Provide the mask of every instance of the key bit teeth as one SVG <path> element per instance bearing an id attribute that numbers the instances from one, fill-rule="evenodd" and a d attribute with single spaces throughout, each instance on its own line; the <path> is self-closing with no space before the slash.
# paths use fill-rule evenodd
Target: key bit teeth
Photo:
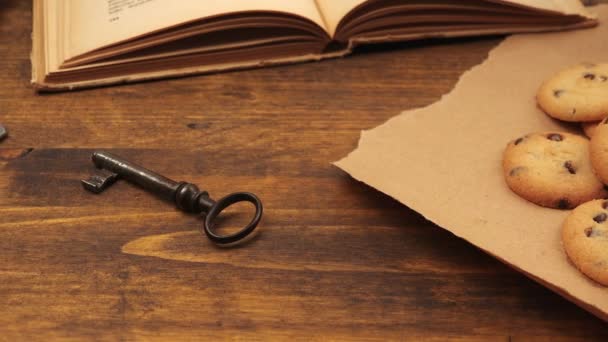
<path id="1" fill-rule="evenodd" d="M 89 191 L 98 194 L 102 192 L 114 183 L 118 179 L 118 174 L 113 173 L 105 170 L 100 170 L 98 173 L 85 180 L 80 180 L 84 188 Z"/>

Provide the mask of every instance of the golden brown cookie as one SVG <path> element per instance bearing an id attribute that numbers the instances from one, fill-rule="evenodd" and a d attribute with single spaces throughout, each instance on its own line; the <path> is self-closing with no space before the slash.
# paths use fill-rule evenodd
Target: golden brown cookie
<path id="1" fill-rule="evenodd" d="M 562 227 L 562 242 L 566 253 L 572 262 L 579 270 L 590 278 L 604 285 L 608 285 L 608 201 L 604 200 L 595 200 L 583 204 L 572 211 L 565 220 Z"/>
<path id="2" fill-rule="evenodd" d="M 598 125 L 601 121 L 592 121 L 590 122 L 582 122 L 581 125 L 582 128 L 584 133 L 588 138 L 592 138 Z"/>
<path id="3" fill-rule="evenodd" d="M 545 81 L 539 89 L 537 95 L 537 101 L 540 108 L 550 116 L 563 121 L 576 122 L 599 121 L 608 115 L 608 64 L 597 64 L 585 63 L 580 65 L 563 70 L 549 80 Z"/>
<path id="4" fill-rule="evenodd" d="M 607 193 L 602 183 L 593 172 L 589 158 L 589 142 L 586 138 L 569 133 L 562 132 L 532 133 L 509 142 L 504 152 L 503 159 L 503 169 L 506 182 L 511 190 L 526 200 L 542 206 L 561 209 L 570 209 L 590 200 L 606 197 Z"/>
<path id="5" fill-rule="evenodd" d="M 590 157 L 593 168 L 596 174 L 602 182 L 608 185 L 608 117 L 598 125 L 596 129 L 590 144 Z"/>

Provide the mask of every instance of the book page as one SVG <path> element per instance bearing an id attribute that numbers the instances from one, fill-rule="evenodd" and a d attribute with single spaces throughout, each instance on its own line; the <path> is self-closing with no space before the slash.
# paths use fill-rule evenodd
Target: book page
<path id="1" fill-rule="evenodd" d="M 492 4 L 492 3 L 534 8 L 541 10 L 553 11 L 565 14 L 571 14 L 585 16 L 589 17 L 589 14 L 579 0 L 478 0 L 481 5 L 485 3 Z M 336 34 L 336 30 L 342 19 L 358 6 L 366 2 L 373 2 L 370 0 L 342 0 L 338 1 L 332 0 L 316 0 L 320 10 L 328 26 L 328 31 L 332 37 Z M 404 4 L 409 5 L 418 3 L 424 6 L 425 0 L 418 0 L 416 1 L 404 1 Z M 381 7 L 382 1 L 373 1 L 375 7 Z M 445 1 L 448 4 L 452 1 Z"/>
<path id="2" fill-rule="evenodd" d="M 321 12 L 326 23 L 329 34 L 333 37 L 335 33 L 337 27 L 341 20 L 352 10 L 361 4 L 368 0 L 338 0 L 340 1 L 332 0 L 316 0 L 318 7 Z"/>
<path id="3" fill-rule="evenodd" d="M 93 1 L 71 0 L 60 0 L 67 2 L 69 9 L 68 17 L 70 28 L 67 38 L 69 42 L 69 51 L 65 59 L 67 59 L 98 48 L 166 28 L 199 19 L 225 14 L 249 11 L 270 11 L 287 13 L 296 15 L 309 19 L 325 29 L 325 26 L 314 0 L 292 0 L 288 1 L 276 0 L 207 0 L 203 1 L 195 0 L 99 0 Z"/>
<path id="4" fill-rule="evenodd" d="M 499 3 L 511 4 L 530 7 L 539 8 L 537 9 L 559 12 L 566 14 L 570 14 L 586 16 L 589 15 L 581 1 L 577 0 L 490 0 Z"/>

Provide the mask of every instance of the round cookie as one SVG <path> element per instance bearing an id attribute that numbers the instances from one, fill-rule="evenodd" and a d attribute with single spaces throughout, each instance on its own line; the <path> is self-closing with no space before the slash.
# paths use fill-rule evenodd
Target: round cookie
<path id="1" fill-rule="evenodd" d="M 608 115 L 608 64 L 597 64 L 585 63 L 562 71 L 542 84 L 537 93 L 537 101 L 540 108 L 550 116 L 560 120 L 572 122 L 586 121 L 597 121 L 601 120 Z"/>
<path id="2" fill-rule="evenodd" d="M 598 126 L 601 121 L 592 121 L 590 122 L 582 122 L 581 125 L 582 128 L 584 133 L 588 138 L 592 138 Z"/>
<path id="3" fill-rule="evenodd" d="M 604 285 L 608 285 L 608 201 L 604 200 L 595 200 L 583 204 L 572 211 L 566 218 L 562 227 L 562 243 L 566 253 L 572 262 L 579 270 L 590 278 Z"/>
<path id="4" fill-rule="evenodd" d="M 608 117 L 597 126 L 597 127 L 590 143 L 590 152 L 589 152 L 592 165 L 595 172 L 599 179 L 608 185 Z"/>
<path id="5" fill-rule="evenodd" d="M 509 143 L 504 151 L 503 160 L 503 169 L 506 182 L 510 189 L 520 196 L 529 201 L 542 206 L 561 209 L 569 209 L 593 199 L 604 198 L 608 194 L 604 186 L 593 172 L 589 156 L 589 142 L 586 138 L 569 133 L 548 132 L 529 134 L 519 138 Z"/>

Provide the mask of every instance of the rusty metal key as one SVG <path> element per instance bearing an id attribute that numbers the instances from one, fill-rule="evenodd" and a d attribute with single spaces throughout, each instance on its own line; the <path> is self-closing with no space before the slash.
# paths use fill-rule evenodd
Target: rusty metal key
<path id="1" fill-rule="evenodd" d="M 233 244 L 245 238 L 255 230 L 262 216 L 263 208 L 261 201 L 256 195 L 248 192 L 237 192 L 224 197 L 217 201 L 211 199 L 207 191 L 201 191 L 196 185 L 186 182 L 177 182 L 112 154 L 103 152 L 95 152 L 91 157 L 93 162 L 100 172 L 86 180 L 82 180 L 83 188 L 98 195 L 120 178 L 135 184 L 148 191 L 166 200 L 173 201 L 179 209 L 192 213 L 201 213 L 206 214 L 203 229 L 207 237 L 213 242 L 220 245 Z M 214 231 L 214 221 L 224 209 L 238 202 L 251 202 L 255 207 L 255 214 L 249 223 L 236 233 L 221 235 Z"/>

